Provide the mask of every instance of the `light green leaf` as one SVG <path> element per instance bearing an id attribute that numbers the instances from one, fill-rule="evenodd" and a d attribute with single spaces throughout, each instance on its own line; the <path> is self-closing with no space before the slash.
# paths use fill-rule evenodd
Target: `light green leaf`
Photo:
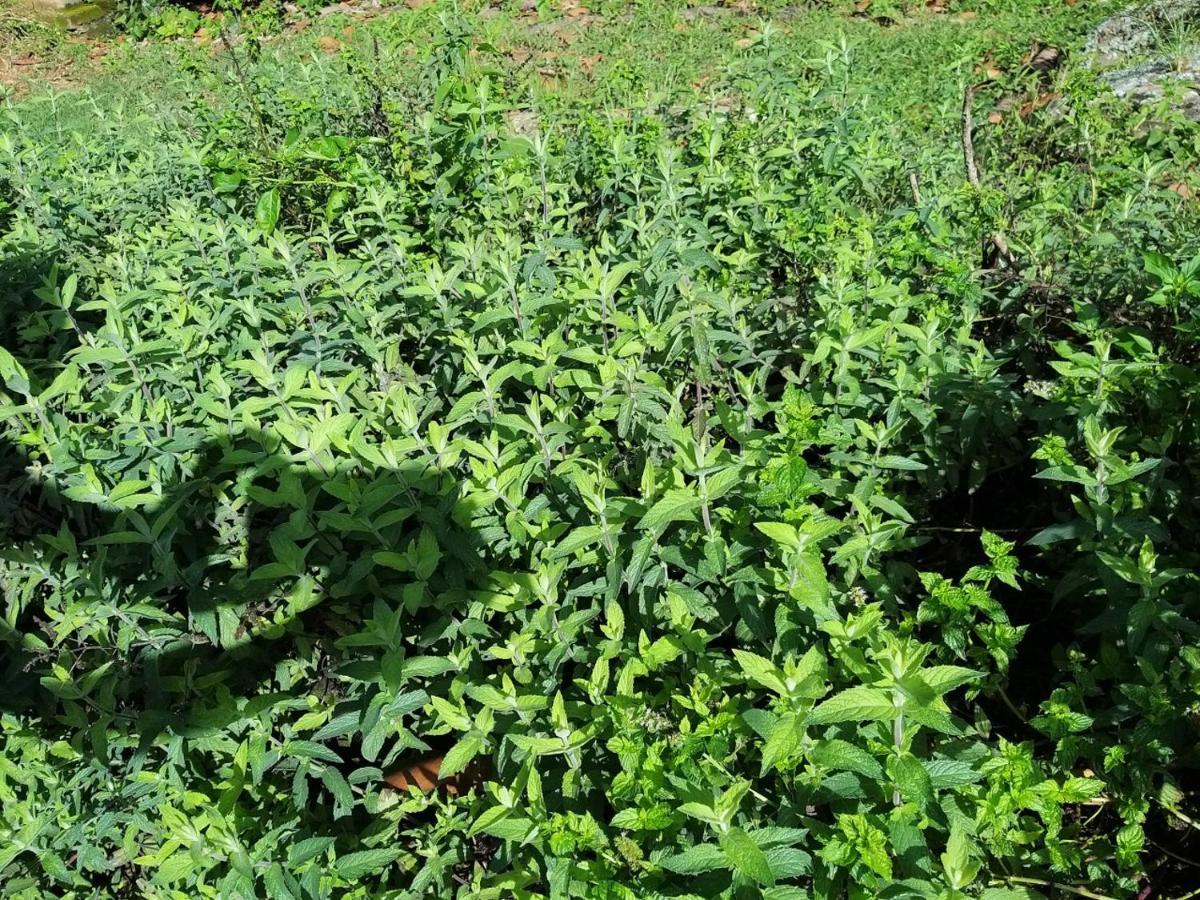
<path id="1" fill-rule="evenodd" d="M 751 652 L 739 649 L 734 651 L 734 655 L 742 670 L 748 679 L 782 696 L 788 694 L 782 671 L 767 659 Z"/>
<path id="2" fill-rule="evenodd" d="M 763 851 L 745 831 L 738 827 L 733 827 L 720 836 L 720 845 L 735 870 L 757 884 L 769 886 L 775 884 L 775 876 Z"/>
<path id="3" fill-rule="evenodd" d="M 355 881 L 365 876 L 379 872 L 391 865 L 403 852 L 402 848 L 396 847 L 389 847 L 366 850 L 352 853 L 337 858 L 333 868 L 338 877 L 350 881 Z"/>
<path id="4" fill-rule="evenodd" d="M 658 532 L 670 523 L 681 521 L 694 521 L 701 504 L 700 498 L 690 491 L 683 489 L 671 489 L 641 518 L 638 528 Z"/>
<path id="5" fill-rule="evenodd" d="M 280 196 L 277 189 L 271 188 L 260 195 L 255 205 L 255 222 L 261 232 L 268 235 L 274 232 L 280 215 Z"/>
<path id="6" fill-rule="evenodd" d="M 919 760 L 910 753 L 904 753 L 891 760 L 890 768 L 892 777 L 903 798 L 916 804 L 922 809 L 926 809 L 934 802 L 935 796 L 930 776 Z"/>
<path id="7" fill-rule="evenodd" d="M 855 772 L 873 780 L 881 780 L 884 774 L 882 766 L 866 749 L 839 739 L 816 742 L 809 755 L 814 764 L 830 769 Z"/>
<path id="8" fill-rule="evenodd" d="M 442 762 L 439 774 L 439 779 L 445 779 L 464 770 L 480 753 L 483 745 L 482 736 L 477 732 L 472 731 L 468 733 L 455 744 L 445 755 Z"/>
<path id="9" fill-rule="evenodd" d="M 814 708 L 809 717 L 809 724 L 832 724 L 844 722 L 890 720 L 896 718 L 899 711 L 888 693 L 880 689 L 863 686 L 856 686 L 836 694 Z"/>
<path id="10" fill-rule="evenodd" d="M 729 868 L 730 862 L 720 847 L 709 844 L 701 844 L 689 848 L 681 853 L 666 857 L 658 861 L 659 866 L 675 873 L 685 875 L 694 875 L 718 869 Z"/>
<path id="11" fill-rule="evenodd" d="M 800 747 L 805 732 L 802 718 L 794 714 L 787 714 L 776 722 L 764 746 L 762 754 L 761 774 L 764 775 L 772 769 L 779 768 L 780 764 L 791 758 Z"/>

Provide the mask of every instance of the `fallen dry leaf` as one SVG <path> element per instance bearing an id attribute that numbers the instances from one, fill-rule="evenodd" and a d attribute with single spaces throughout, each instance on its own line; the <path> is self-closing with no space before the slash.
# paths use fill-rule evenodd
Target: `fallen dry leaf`
<path id="1" fill-rule="evenodd" d="M 17 66 L 27 66 L 36 65 L 39 61 L 38 57 L 33 52 L 13 59 L 13 64 Z"/>
<path id="2" fill-rule="evenodd" d="M 1045 72 L 1055 68 L 1061 63 L 1062 51 L 1054 46 L 1044 46 L 1038 43 L 1034 44 L 1022 60 L 1022 64 L 1032 71 Z"/>
<path id="3" fill-rule="evenodd" d="M 992 124 L 1000 124 L 1003 120 L 1003 114 L 998 111 L 993 111 L 987 116 L 987 121 Z"/>
<path id="4" fill-rule="evenodd" d="M 1033 112 L 1042 109 L 1059 97 L 1059 92 L 1047 92 L 1037 97 L 1022 104 L 1019 111 L 1020 118 L 1026 118 Z"/>
<path id="5" fill-rule="evenodd" d="M 522 65 L 529 60 L 531 56 L 531 52 L 527 49 L 523 47 L 516 47 L 509 51 L 508 55 L 511 61 L 518 65 Z"/>
<path id="6" fill-rule="evenodd" d="M 590 15 L 590 11 L 586 6 L 578 5 L 571 5 L 566 8 L 564 12 L 569 17 L 574 18 L 578 18 Z"/>
<path id="7" fill-rule="evenodd" d="M 930 12 L 936 14 L 945 13 L 947 8 L 943 0 L 927 0 L 926 4 L 926 9 Z"/>
<path id="8" fill-rule="evenodd" d="M 962 23 L 967 23 L 972 21 L 977 17 L 977 13 L 974 11 L 969 10 L 958 13 L 957 20 Z"/>
<path id="9" fill-rule="evenodd" d="M 591 75 L 596 65 L 604 59 L 603 54 L 596 54 L 591 56 L 580 58 L 580 65 L 585 74 Z"/>
<path id="10" fill-rule="evenodd" d="M 869 8 L 873 0 L 857 0 L 854 4 L 854 9 L 856 14 L 864 14 Z"/>
<path id="11" fill-rule="evenodd" d="M 982 59 L 980 63 L 976 65 L 974 70 L 977 75 L 980 75 L 989 80 L 993 80 L 999 77 L 1002 73 L 995 61 L 989 54 Z"/>
<path id="12" fill-rule="evenodd" d="M 1170 184 L 1167 189 L 1175 193 L 1182 198 L 1186 200 L 1190 200 L 1195 199 L 1196 193 L 1191 186 L 1181 181 L 1177 181 Z"/>
<path id="13" fill-rule="evenodd" d="M 322 51 L 329 55 L 335 53 L 341 48 L 341 42 L 337 39 L 331 36 L 326 35 L 319 38 L 318 45 Z"/>
<path id="14" fill-rule="evenodd" d="M 103 58 L 109 51 L 108 45 L 103 44 L 94 45 L 89 51 L 88 54 L 89 59 L 96 60 Z"/>
<path id="15" fill-rule="evenodd" d="M 735 45 L 740 48 L 747 48 L 753 45 L 755 39 L 751 38 L 741 38 L 736 41 Z"/>
<path id="16" fill-rule="evenodd" d="M 407 7 L 411 9 L 418 9 L 428 5 L 433 0 L 406 0 Z"/>

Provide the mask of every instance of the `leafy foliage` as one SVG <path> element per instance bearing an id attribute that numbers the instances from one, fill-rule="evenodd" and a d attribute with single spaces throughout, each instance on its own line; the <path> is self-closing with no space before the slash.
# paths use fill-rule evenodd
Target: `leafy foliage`
<path id="1" fill-rule="evenodd" d="M 0 701 L 0 871 L 12 896 L 132 892 L 149 896 L 1030 897 L 1064 882 L 1133 897 L 1150 859 L 1150 831 L 1192 821 L 1200 650 L 1194 535 L 1197 507 L 1195 211 L 1154 179 L 1197 141 L 1194 126 L 1162 118 L 1135 140 L 1129 112 L 1080 100 L 1041 134 L 991 148 L 1005 197 L 962 183 L 957 149 L 932 142 L 904 164 L 893 133 L 846 98 L 847 48 L 791 69 L 768 27 L 712 90 L 736 102 L 615 110 L 525 102 L 519 83 L 473 59 L 468 26 L 448 18 L 417 72 L 393 84 L 351 53 L 339 72 L 295 69 L 247 45 L 228 59 L 218 100 L 198 93 L 169 120 L 90 112 L 88 94 L 7 108 L 0 204 L 4 695 Z M 461 797 L 386 789 L 385 770 L 435 749 L 445 778 L 485 757 L 492 775 Z M 1018 270 L 980 272 L 979 244 L 1002 227 L 1022 262 Z"/>

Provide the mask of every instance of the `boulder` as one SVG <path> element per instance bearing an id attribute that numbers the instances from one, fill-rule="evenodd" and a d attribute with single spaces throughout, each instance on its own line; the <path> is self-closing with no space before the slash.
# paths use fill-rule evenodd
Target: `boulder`
<path id="1" fill-rule="evenodd" d="M 1087 38 L 1085 49 L 1093 65 L 1101 69 L 1100 77 L 1117 95 L 1137 104 L 1157 103 L 1165 94 L 1173 98 L 1173 105 L 1189 118 L 1200 121 L 1200 18 L 1200 0 L 1156 0 L 1150 3 L 1111 17 L 1095 28 Z"/>
<path id="2" fill-rule="evenodd" d="M 1136 56 L 1159 53 L 1165 38 L 1200 26 L 1200 0 L 1156 0 L 1150 3 L 1110 17 L 1094 29 L 1087 38 L 1085 49 L 1098 64 L 1105 65 L 1127 63 Z"/>

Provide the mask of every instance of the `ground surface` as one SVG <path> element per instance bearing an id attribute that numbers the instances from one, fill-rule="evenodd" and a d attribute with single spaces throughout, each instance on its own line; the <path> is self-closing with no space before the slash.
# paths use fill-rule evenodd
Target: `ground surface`
<path id="1" fill-rule="evenodd" d="M 1115 2 L 910 2 L 859 2 L 800 5 L 744 2 L 713 4 L 599 2 L 594 9 L 577 4 L 474 4 L 489 47 L 481 51 L 536 70 L 547 91 L 570 94 L 587 93 L 614 100 L 626 95 L 631 84 L 669 91 L 675 83 L 701 87 L 765 24 L 778 29 L 781 43 L 797 55 L 811 56 L 823 42 L 844 42 L 863 51 L 851 86 L 857 90 L 885 83 L 891 88 L 879 96 L 898 119 L 927 123 L 929 110 L 954 99 L 959 82 L 986 71 L 992 77 L 1016 73 L 1032 45 L 1079 47 L 1086 30 L 1124 6 Z M 65 33 L 49 28 L 12 0 L 0 9 L 0 80 L 17 93 L 149 74 L 169 81 L 175 60 L 221 51 L 217 24 L 204 14 L 157 27 L 166 37 L 154 42 L 125 40 L 108 29 Z M 436 21 L 433 8 L 425 3 L 385 5 L 347 2 L 311 12 L 286 11 L 266 23 L 268 40 L 289 52 L 330 54 L 368 33 L 382 19 L 399 18 L 416 38 Z"/>

